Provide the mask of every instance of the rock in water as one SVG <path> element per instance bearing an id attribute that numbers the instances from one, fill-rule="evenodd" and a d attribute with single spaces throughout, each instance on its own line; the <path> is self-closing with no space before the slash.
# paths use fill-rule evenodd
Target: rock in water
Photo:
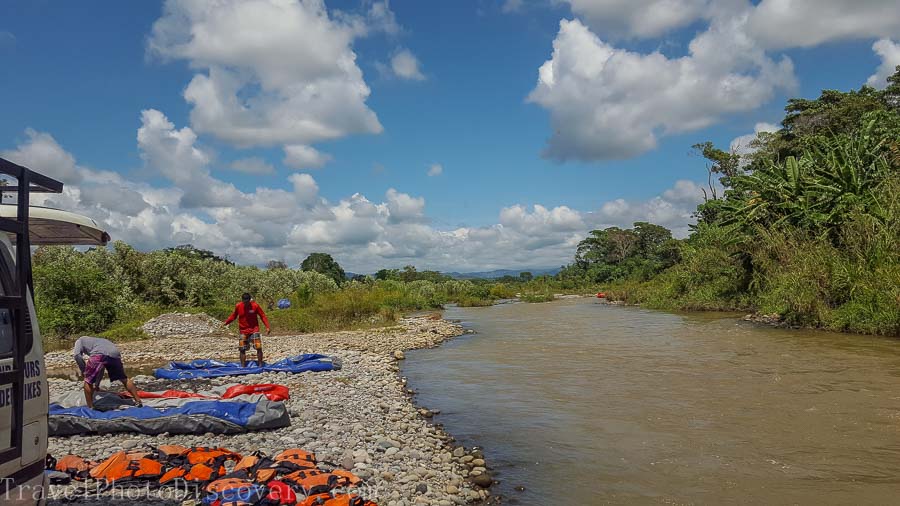
<path id="1" fill-rule="evenodd" d="M 487 488 L 491 486 L 493 482 L 493 480 L 489 473 L 482 473 L 478 475 L 473 477 L 472 478 L 472 483 L 483 488 Z"/>
<path id="2" fill-rule="evenodd" d="M 399 350 L 395 350 L 397 351 L 394 351 L 394 358 L 399 361 L 399 360 L 403 360 L 405 359 L 405 355 L 403 351 Z"/>

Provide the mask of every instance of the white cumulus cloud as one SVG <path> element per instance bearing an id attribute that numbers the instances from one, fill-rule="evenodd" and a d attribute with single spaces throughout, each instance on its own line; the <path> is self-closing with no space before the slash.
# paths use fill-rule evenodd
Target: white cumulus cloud
<path id="1" fill-rule="evenodd" d="M 792 61 L 775 51 L 853 39 L 880 39 L 873 48 L 884 62 L 869 82 L 882 87 L 897 58 L 897 45 L 891 38 L 900 34 L 900 11 L 895 0 L 763 0 L 759 2 L 744 0 L 558 0 L 569 5 L 577 19 L 561 21 L 550 59 L 539 68 L 537 84 L 527 99 L 548 110 L 553 133 L 543 154 L 559 161 L 571 159 L 589 161 L 634 157 L 655 148 L 661 137 L 708 127 L 730 114 L 753 110 L 765 104 L 780 92 L 789 93 L 797 89 Z M 658 50 L 644 53 L 619 47 L 609 41 L 619 38 L 656 38 L 694 23 L 705 25 L 690 42 L 685 55 L 665 55 Z"/>
<path id="2" fill-rule="evenodd" d="M 391 69 L 394 75 L 402 79 L 421 81 L 427 79 L 421 70 L 421 65 L 419 61 L 413 53 L 407 49 L 402 49 L 393 55 L 391 59 Z"/>
<path id="3" fill-rule="evenodd" d="M 706 15 L 710 7 L 710 0 L 562 0 L 569 4 L 574 14 L 587 22 L 595 33 L 606 34 L 617 36 L 656 37 L 676 28 L 684 26 Z"/>
<path id="4" fill-rule="evenodd" d="M 379 134 L 383 129 L 375 114 L 366 104 L 370 91 L 357 64 L 352 42 L 373 28 L 358 16 L 330 14 L 321 0 L 223 0 L 212 2 L 189 0 L 166 0 L 161 18 L 155 22 L 148 43 L 148 53 L 166 59 L 186 60 L 196 72 L 184 92 L 184 97 L 191 105 L 191 125 L 197 132 L 208 133 L 238 146 L 306 145 L 357 133 Z M 385 31 L 394 30 L 395 21 L 385 2 L 375 2 L 368 15 Z"/>
<path id="5" fill-rule="evenodd" d="M 744 21 L 735 19 L 727 23 L 717 24 L 692 40 L 688 56 L 671 59 L 657 52 L 644 54 L 617 48 L 602 40 L 578 20 L 563 20 L 553 46 L 552 58 L 541 66 L 537 85 L 527 98 L 549 110 L 553 133 L 545 150 L 545 156 L 558 160 L 600 160 L 632 157 L 656 148 L 659 136 L 704 128 L 716 122 L 725 114 L 754 109 L 769 100 L 777 90 L 792 89 L 795 84 L 792 62 L 787 57 L 776 62 L 768 57 L 750 41 L 732 36 Z"/>
<path id="6" fill-rule="evenodd" d="M 229 169 L 247 174 L 260 175 L 272 174 L 276 171 L 274 167 L 261 158 L 255 157 L 236 159 L 229 164 Z"/>
<path id="7" fill-rule="evenodd" d="M 330 252 L 346 269 L 360 273 L 410 264 L 423 268 L 465 271 L 511 268 L 553 267 L 570 262 L 577 244 L 591 229 L 612 226 L 630 227 L 633 221 L 651 221 L 670 227 L 679 237 L 686 234 L 692 208 L 699 201 L 699 186 L 689 181 L 680 181 L 657 197 L 646 200 L 617 200 L 597 204 L 595 211 L 580 211 L 567 206 L 513 205 L 502 208 L 493 224 L 442 229 L 431 224 L 424 198 L 390 188 L 378 202 L 358 193 L 331 203 L 320 194 L 317 181 L 308 173 L 291 173 L 279 188 L 261 187 L 246 192 L 212 176 L 214 161 L 190 127 L 178 127 L 158 110 L 143 111 L 137 146 L 147 168 L 163 182 L 156 185 L 130 180 L 117 173 L 84 167 L 48 133 L 31 131 L 18 146 L 2 151 L 3 156 L 39 171 L 65 174 L 65 189 L 62 195 L 37 195 L 35 203 L 78 212 L 97 220 L 113 237 L 145 250 L 190 243 L 244 264 L 262 264 L 275 257 L 296 266 L 309 252 Z"/>
<path id="8" fill-rule="evenodd" d="M 284 147 L 285 156 L 282 162 L 288 166 L 297 169 L 310 169 L 321 168 L 331 160 L 331 156 L 321 152 L 309 146 L 301 145 L 288 145 Z"/>
<path id="9" fill-rule="evenodd" d="M 836 40 L 890 37 L 900 34 L 900 8 L 895 0 L 763 0 L 751 10 L 748 25 L 748 33 L 763 46 L 770 48 L 809 47 Z"/>
<path id="10" fill-rule="evenodd" d="M 751 145 L 754 140 L 756 140 L 760 133 L 768 133 L 777 132 L 781 128 L 777 125 L 764 122 L 758 122 L 754 127 L 753 133 L 747 134 L 737 137 L 730 142 L 730 151 L 742 155 L 746 155 L 752 153 L 755 149 Z"/>
<path id="11" fill-rule="evenodd" d="M 880 58 L 881 63 L 874 74 L 868 78 L 867 83 L 871 86 L 881 89 L 887 87 L 887 78 L 894 74 L 898 65 L 900 65 L 900 44 L 889 39 L 882 39 L 877 41 L 873 45 L 873 49 Z"/>
<path id="12" fill-rule="evenodd" d="M 427 175 L 433 177 L 441 175 L 443 172 L 443 166 L 440 164 L 435 163 L 430 166 L 427 171 Z"/>
<path id="13" fill-rule="evenodd" d="M 63 149 L 50 134 L 39 132 L 29 128 L 24 132 L 28 140 L 13 150 L 0 151 L 0 156 L 13 161 L 18 160 L 26 160 L 43 168 L 42 173 L 65 183 L 71 183 L 78 182 L 82 176 L 76 166 L 74 157 Z"/>

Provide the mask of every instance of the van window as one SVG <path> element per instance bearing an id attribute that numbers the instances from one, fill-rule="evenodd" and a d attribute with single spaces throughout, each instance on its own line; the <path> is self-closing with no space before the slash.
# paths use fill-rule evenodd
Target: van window
<path id="1" fill-rule="evenodd" d="M 14 343 L 17 338 L 14 331 L 14 318 L 12 310 L 0 308 L 0 357 L 10 357 L 14 347 Z M 14 265 L 10 251 L 6 248 L 0 245 L 0 296 L 9 294 L 13 285 L 11 269 Z M 26 341 L 19 344 L 24 345 L 25 353 L 30 352 L 32 343 L 31 338 L 30 317 L 26 313 L 24 335 Z"/>
<path id="2" fill-rule="evenodd" d="M 14 337 L 12 315 L 8 309 L 2 308 L 4 309 L 0 309 L 0 356 L 9 354 L 13 351 Z"/>

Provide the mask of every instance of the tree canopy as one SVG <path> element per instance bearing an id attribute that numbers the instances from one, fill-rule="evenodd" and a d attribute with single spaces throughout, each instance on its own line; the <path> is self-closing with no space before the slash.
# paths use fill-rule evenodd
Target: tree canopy
<path id="1" fill-rule="evenodd" d="M 661 226 L 645 222 L 636 222 L 631 230 L 614 227 L 591 231 L 588 236 L 578 244 L 574 264 L 563 269 L 560 276 L 564 278 L 573 276 L 584 275 L 596 283 L 632 277 L 646 279 L 675 263 L 678 258 L 677 244 L 669 230 Z"/>
<path id="2" fill-rule="evenodd" d="M 328 253 L 311 253 L 301 264 L 302 271 L 312 271 L 320 273 L 329 277 L 339 284 L 343 283 L 346 279 L 345 271 L 341 267 Z"/>

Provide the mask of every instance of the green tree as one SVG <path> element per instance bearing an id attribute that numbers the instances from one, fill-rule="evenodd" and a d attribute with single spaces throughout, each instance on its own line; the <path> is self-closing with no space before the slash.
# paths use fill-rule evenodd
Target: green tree
<path id="1" fill-rule="evenodd" d="M 332 278 L 337 284 L 341 284 L 346 280 L 345 272 L 337 262 L 328 253 L 311 253 L 301 264 L 302 271 L 312 271 L 320 273 Z"/>
<path id="2" fill-rule="evenodd" d="M 673 239 L 670 231 L 661 226 L 645 222 L 636 222 L 633 229 L 621 229 L 617 227 L 591 231 L 588 237 L 580 242 L 576 251 L 575 265 L 562 270 L 557 279 L 570 279 L 575 276 L 583 275 L 596 282 L 600 282 L 631 277 L 646 279 L 677 262 L 679 256 L 678 243 Z"/>
<path id="3" fill-rule="evenodd" d="M 646 222 L 635 222 L 633 232 L 637 237 L 637 243 L 638 253 L 649 258 L 657 253 L 661 246 L 672 239 L 672 235 L 671 231 L 661 226 Z"/>
<path id="4" fill-rule="evenodd" d="M 400 272 L 396 269 L 381 269 L 375 273 L 375 279 L 380 280 L 400 280 Z"/>
<path id="5" fill-rule="evenodd" d="M 176 255 L 203 260 L 211 260 L 226 263 L 230 265 L 235 265 L 226 258 L 220 257 L 211 251 L 197 248 L 190 244 L 185 244 L 163 250 L 164 252 Z"/>
<path id="6" fill-rule="evenodd" d="M 528 282 L 534 279 L 533 273 L 532 273 L 528 271 L 523 271 L 519 273 L 519 281 L 526 282 Z"/>

